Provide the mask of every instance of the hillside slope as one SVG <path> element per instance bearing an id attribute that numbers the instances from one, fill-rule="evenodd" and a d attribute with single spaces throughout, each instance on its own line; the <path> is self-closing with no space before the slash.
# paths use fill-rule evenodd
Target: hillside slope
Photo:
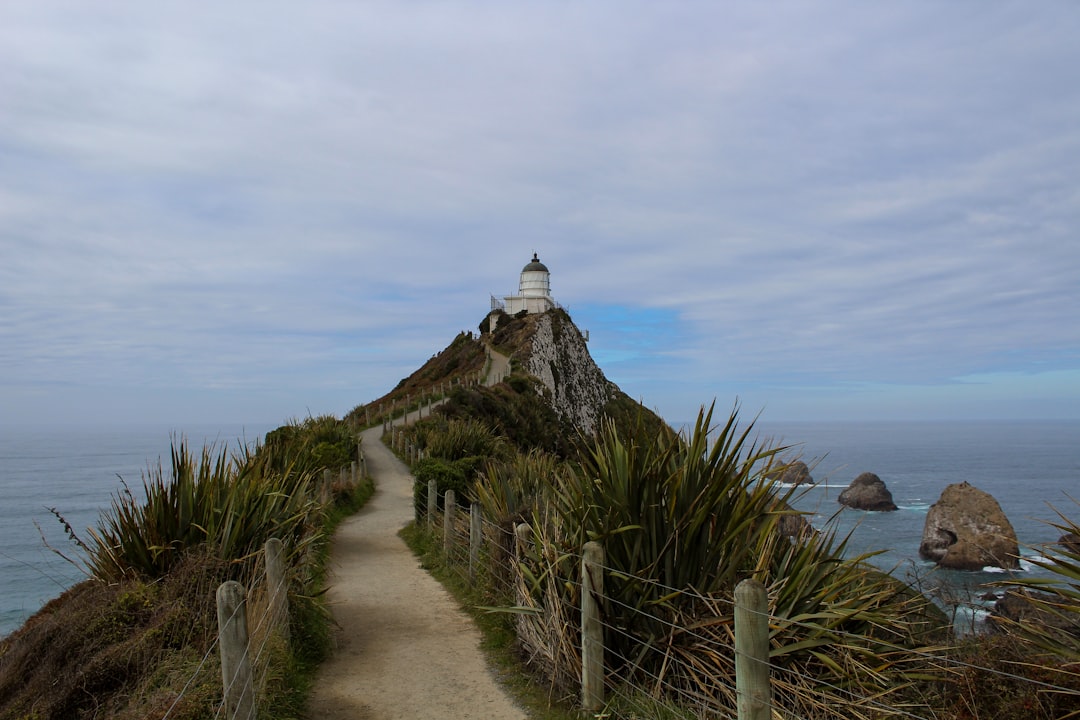
<path id="1" fill-rule="evenodd" d="M 654 433 L 667 428 L 661 418 L 629 397 L 604 375 L 591 356 L 582 333 L 563 309 L 556 309 L 544 313 L 512 317 L 497 311 L 480 322 L 480 334 L 462 333 L 383 397 L 353 411 L 349 419 L 362 420 L 406 404 L 416 405 L 426 397 L 449 395 L 449 401 L 438 410 L 449 417 L 471 417 L 493 425 L 522 449 L 538 447 L 564 454 L 573 438 L 592 435 L 605 417 L 623 426 L 642 424 Z M 510 374 L 504 381 L 485 388 L 481 382 L 489 362 L 489 349 L 510 358 Z"/>

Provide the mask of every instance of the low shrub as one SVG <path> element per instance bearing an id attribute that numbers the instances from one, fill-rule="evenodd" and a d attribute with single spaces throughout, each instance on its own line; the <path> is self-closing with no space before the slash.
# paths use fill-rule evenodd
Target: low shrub
<path id="1" fill-rule="evenodd" d="M 458 504 L 466 505 L 472 498 L 472 479 L 475 473 L 466 471 L 472 471 L 475 463 L 475 458 L 467 458 L 457 461 L 450 461 L 442 458 L 432 457 L 423 459 L 414 464 L 412 471 L 414 478 L 413 492 L 415 509 L 417 518 L 425 516 L 427 511 L 427 499 L 429 483 L 435 480 L 438 496 L 438 511 L 443 512 L 445 493 L 449 490 L 453 490 Z"/>

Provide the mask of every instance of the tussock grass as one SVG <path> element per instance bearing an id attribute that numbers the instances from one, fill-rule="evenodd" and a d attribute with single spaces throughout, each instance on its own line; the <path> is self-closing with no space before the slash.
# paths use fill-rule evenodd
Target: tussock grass
<path id="1" fill-rule="evenodd" d="M 828 531 L 791 540 L 779 531 L 780 520 L 791 513 L 770 471 L 781 448 L 759 446 L 751 437 L 753 423 L 740 430 L 736 409 L 720 427 L 712 427 L 712 409 L 703 410 L 687 436 L 623 435 L 610 422 L 600 433 L 587 457 L 555 473 L 550 482 L 512 481 L 496 470 L 484 474 L 476 493 L 488 510 L 512 516 L 511 506 L 531 509 L 533 540 L 517 566 L 517 631 L 528 656 L 559 688 L 574 688 L 580 676 L 578 563 L 584 543 L 595 540 L 604 544 L 607 572 L 605 580 L 608 671 L 614 683 L 640 684 L 649 692 L 689 696 L 715 713 L 734 709 L 733 592 L 740 579 L 754 576 L 767 586 L 770 600 L 772 663 L 783 671 L 775 687 L 777 705 L 798 717 L 878 717 L 889 714 L 890 699 L 916 681 L 940 673 L 921 652 L 940 636 L 945 619 L 925 598 L 865 562 L 866 557 L 845 558 L 846 540 Z"/>
<path id="2" fill-rule="evenodd" d="M 236 566 L 229 575 L 240 578 L 244 573 L 243 564 L 255 555 L 269 537 L 281 538 L 290 552 L 300 552 L 320 525 L 322 508 L 312 494 L 314 481 L 311 473 L 268 473 L 264 464 L 249 457 L 230 457 L 227 451 L 206 447 L 196 456 L 183 441 L 171 449 L 171 471 L 168 475 L 160 464 L 143 476 L 143 499 L 136 497 L 127 487 L 113 499 L 112 507 L 90 531 L 90 542 L 83 543 L 92 575 L 108 583 L 136 575 L 153 579 L 166 575 L 185 554 L 198 546 L 208 548 L 215 556 Z"/>
<path id="3" fill-rule="evenodd" d="M 304 424 L 306 432 L 282 431 L 272 453 L 246 449 L 234 455 L 209 447 L 196 454 L 183 441 L 174 441 L 168 473 L 160 464 L 144 474 L 142 499 L 124 487 L 85 543 L 73 535 L 93 576 L 43 607 L 20 629 L 0 641 L 0 720 L 94 718 L 126 719 L 163 717 L 178 720 L 215 717 L 223 695 L 217 648 L 216 588 L 226 580 L 237 579 L 247 587 L 252 647 L 256 648 L 255 673 L 261 692 L 260 718 L 294 718 L 300 716 L 312 669 L 329 649 L 329 616 L 322 601 L 324 565 L 332 526 L 371 495 L 369 480 L 357 488 L 338 483 L 326 493 L 316 482 L 322 471 L 312 454 L 326 453 L 326 440 L 311 440 L 328 429 L 326 418 Z M 269 537 L 281 538 L 286 548 L 291 643 L 256 619 L 265 604 L 261 550 Z M 338 434 L 352 451 L 356 438 L 348 430 Z"/>

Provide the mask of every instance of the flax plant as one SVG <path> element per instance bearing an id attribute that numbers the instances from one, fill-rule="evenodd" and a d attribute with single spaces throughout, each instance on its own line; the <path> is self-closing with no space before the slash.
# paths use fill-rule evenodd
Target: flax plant
<path id="1" fill-rule="evenodd" d="M 424 448 L 428 455 L 449 460 L 457 460 L 469 457 L 505 457 L 509 454 L 506 442 L 487 424 L 474 420 L 449 419 L 435 418 L 430 421 L 418 423 L 415 427 L 416 439 L 419 445 Z"/>
<path id="2" fill-rule="evenodd" d="M 516 455 L 513 460 L 489 459 L 481 470 L 474 490 L 476 502 L 480 504 L 483 514 L 492 525 L 488 533 L 492 556 L 493 580 L 501 591 L 515 582 L 509 569 L 513 567 L 515 535 L 514 531 L 517 524 L 531 521 L 534 510 L 544 505 L 544 500 L 553 484 L 559 463 L 555 456 L 539 450 L 533 450 L 527 453 Z"/>
<path id="3" fill-rule="evenodd" d="M 143 502 L 126 486 L 113 500 L 110 511 L 104 512 L 85 547 L 89 555 L 88 564 L 93 576 L 111 582 L 127 577 L 159 578 L 168 573 L 189 549 L 204 546 L 219 559 L 242 566 L 271 537 L 280 537 L 293 552 L 299 549 L 321 525 L 321 508 L 310 494 L 311 477 L 305 473 L 264 473 L 265 466 L 250 455 L 231 458 L 227 451 L 206 447 L 196 456 L 182 440 L 171 448 L 171 472 L 168 476 L 160 463 L 143 475 Z"/>
<path id="4" fill-rule="evenodd" d="M 1048 524 L 1062 534 L 1062 542 L 1029 561 L 1050 573 L 1048 577 L 1028 577 L 1000 582 L 1000 586 L 1012 588 L 1015 594 L 1027 604 L 1026 612 L 1017 620 L 1012 622 L 996 617 L 997 624 L 1017 633 L 1031 644 L 1070 666 L 1073 673 L 1080 674 L 1080 543 L 1080 524 L 1055 508 L 1060 521 Z"/>
<path id="5" fill-rule="evenodd" d="M 882 699 L 932 670 L 919 653 L 944 620 L 921 595 L 865 563 L 866 556 L 845 559 L 846 541 L 828 531 L 793 539 L 780 534 L 780 519 L 793 513 L 788 503 L 795 488 L 782 491 L 776 480 L 775 456 L 786 448 L 768 447 L 751 438 L 753 423 L 739 430 L 737 407 L 721 427 L 712 428 L 712 407 L 701 411 L 692 430 L 683 437 L 621 437 L 611 424 L 603 428 L 591 453 L 570 471 L 558 475 L 545 511 L 533 514 L 535 546 L 521 564 L 531 607 L 525 621 L 535 624 L 550 618 L 576 633 L 574 622 L 548 609 L 554 601 L 576 607 L 575 559 L 586 541 L 600 541 L 605 548 L 607 646 L 610 676 L 629 682 L 646 678 L 651 692 L 682 694 L 716 709 L 732 707 L 733 590 L 740 580 L 753 576 L 769 588 L 772 661 L 777 668 L 792 671 L 776 686 L 779 705 L 804 717 L 868 717 L 890 706 Z M 568 682 L 574 673 L 573 655 L 555 647 L 533 652 L 547 657 Z M 532 635 L 539 641 L 551 631 L 533 627 Z"/>
<path id="6" fill-rule="evenodd" d="M 532 509 L 554 484 L 559 461 L 555 456 L 540 450 L 532 450 L 527 453 L 517 455 L 511 460 L 491 459 L 486 462 L 481 470 L 476 490 L 477 501 L 481 503 L 485 516 L 498 524 L 510 526 L 513 522 L 523 522 L 530 518 Z"/>

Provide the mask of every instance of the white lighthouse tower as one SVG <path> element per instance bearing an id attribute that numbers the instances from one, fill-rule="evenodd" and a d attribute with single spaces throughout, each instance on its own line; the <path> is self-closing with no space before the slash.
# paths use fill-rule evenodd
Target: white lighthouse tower
<path id="1" fill-rule="evenodd" d="M 518 295 L 504 297 L 503 309 L 510 315 L 514 315 L 522 311 L 532 314 L 545 312 L 556 307 L 555 303 L 550 294 L 550 270 L 539 260 L 538 255 L 534 252 L 532 259 L 521 271 L 519 282 L 519 291 Z"/>

